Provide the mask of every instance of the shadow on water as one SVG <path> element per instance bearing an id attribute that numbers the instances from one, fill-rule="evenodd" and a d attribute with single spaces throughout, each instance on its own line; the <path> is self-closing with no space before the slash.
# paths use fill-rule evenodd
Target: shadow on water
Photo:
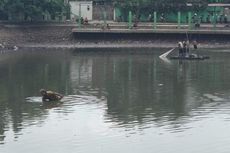
<path id="1" fill-rule="evenodd" d="M 170 65 L 164 63 L 157 57 L 168 49 L 161 50 L 157 50 L 152 53 L 143 54 L 142 50 L 137 50 L 134 52 L 141 52 L 142 55 L 135 54 L 131 51 L 128 53 L 119 54 L 120 50 L 112 50 L 108 52 L 99 49 L 100 54 L 95 53 L 92 49 L 88 52 L 84 50 L 58 51 L 37 51 L 21 52 L 9 55 L 0 56 L 0 87 L 1 91 L 0 96 L 0 142 L 4 142 L 6 132 L 12 128 L 15 135 L 20 134 L 23 128 L 36 124 L 42 124 L 51 113 L 50 108 L 68 113 L 75 113 L 73 107 L 82 105 L 87 106 L 95 105 L 97 109 L 104 111 L 104 121 L 114 123 L 113 127 L 119 128 L 123 127 L 128 128 L 138 125 L 141 129 L 152 125 L 157 126 L 166 126 L 170 125 L 177 129 L 191 121 L 189 117 L 203 114 L 200 112 L 209 113 L 217 108 L 221 109 L 223 105 L 228 107 L 228 101 L 230 88 L 229 84 L 230 80 L 229 61 L 230 54 L 225 52 L 220 53 L 212 52 L 206 53 L 211 56 L 211 59 L 206 61 L 172 61 Z M 47 88 L 67 95 L 60 104 L 48 105 L 41 106 L 38 90 L 42 88 Z M 25 97 L 35 96 L 35 102 L 31 103 L 25 101 Z"/>
<path id="2" fill-rule="evenodd" d="M 135 41 L 137 42 L 141 42 L 156 41 L 160 43 L 161 42 L 177 42 L 185 39 L 186 33 L 180 33 L 182 34 L 176 33 L 150 33 L 114 33 L 103 31 L 105 32 L 93 33 L 89 32 L 88 34 L 87 32 L 81 33 L 76 33 L 74 34 L 74 38 L 79 41 L 86 42 L 90 41 L 95 42 L 107 41 L 111 42 L 115 42 L 130 41 L 135 43 Z M 209 42 L 214 42 L 212 43 L 219 42 L 224 43 L 228 42 L 229 38 L 229 35 L 217 34 L 188 34 L 188 38 L 191 40 L 196 40 L 203 43 L 208 41 Z M 97 40 L 94 40 L 96 36 Z"/>

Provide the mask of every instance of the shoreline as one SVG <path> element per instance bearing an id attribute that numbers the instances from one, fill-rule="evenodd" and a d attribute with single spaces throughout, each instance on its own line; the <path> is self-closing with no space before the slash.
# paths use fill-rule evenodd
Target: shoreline
<path id="1" fill-rule="evenodd" d="M 95 48 L 173 48 L 177 47 L 177 42 L 186 39 L 183 37 L 176 37 L 178 36 L 172 37 L 162 36 L 162 35 L 151 37 L 119 37 L 111 38 L 108 36 L 104 36 L 100 38 L 95 35 L 91 36 L 90 39 L 82 39 L 72 33 L 73 26 L 67 25 L 60 25 L 56 25 L 44 26 L 19 26 L 15 25 L 11 26 L 0 26 L 0 44 L 4 44 L 10 48 L 14 46 L 21 48 L 49 48 L 72 49 Z M 198 39 L 198 47 L 202 49 L 203 48 L 226 48 L 230 48 L 230 41 L 227 39 L 216 39 L 212 40 Z"/>
<path id="2" fill-rule="evenodd" d="M 31 45 L 31 44 L 18 45 L 19 48 L 35 48 L 60 49 L 82 49 L 86 48 L 87 49 L 96 48 L 100 49 L 101 48 L 112 48 L 116 49 L 121 48 L 173 48 L 177 47 L 177 44 L 174 44 L 176 45 L 170 43 L 166 44 L 167 43 L 161 44 L 137 44 L 136 42 L 134 43 L 128 43 L 124 44 L 116 43 L 110 43 L 105 44 L 105 43 L 94 44 L 90 43 L 80 44 L 67 44 L 69 45 L 61 44 L 35 44 Z M 212 44 L 214 45 L 206 44 L 199 44 L 199 48 L 202 49 L 223 49 L 230 48 L 230 44 Z"/>

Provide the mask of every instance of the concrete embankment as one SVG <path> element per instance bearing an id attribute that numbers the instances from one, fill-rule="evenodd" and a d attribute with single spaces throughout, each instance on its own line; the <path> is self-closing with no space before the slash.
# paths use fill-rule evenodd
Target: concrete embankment
<path id="1" fill-rule="evenodd" d="M 72 37 L 72 33 L 71 31 L 74 26 L 69 26 L 43 25 L 45 24 L 39 25 L 11 25 L 3 24 L 5 25 L 0 25 L 0 43 L 4 43 L 10 45 L 26 46 L 26 45 L 47 44 L 57 44 L 61 43 L 62 44 L 68 44 L 73 39 Z"/>
<path id="2" fill-rule="evenodd" d="M 199 46 L 205 48 L 224 47 L 222 48 L 230 47 L 230 30 L 226 29 L 222 30 L 219 34 L 214 31 L 205 31 L 205 33 L 195 33 L 191 31 L 189 32 L 182 28 L 182 30 L 174 29 L 170 31 L 165 29 L 155 30 L 146 28 L 142 30 L 138 29 L 129 30 L 126 26 L 124 31 L 122 28 L 116 30 L 116 27 L 111 26 L 111 29 L 107 30 L 103 30 L 99 29 L 91 28 L 91 30 L 87 29 L 89 27 L 84 27 L 83 26 L 81 30 L 77 29 L 77 24 L 51 24 L 15 25 L 5 23 L 0 25 L 0 43 L 3 43 L 9 46 L 29 47 L 50 48 L 112 48 L 139 47 L 175 47 L 177 42 L 187 39 L 188 36 L 190 40 L 196 39 L 201 45 Z"/>
<path id="3" fill-rule="evenodd" d="M 181 41 L 185 39 L 193 40 L 195 39 L 199 41 L 206 42 L 204 41 L 218 42 L 222 43 L 223 42 L 227 42 L 230 38 L 230 29 L 229 25 L 223 24 L 219 24 L 214 27 L 213 25 L 209 24 L 203 24 L 199 27 L 195 28 L 196 27 L 188 27 L 188 25 L 184 24 L 179 27 L 177 24 L 173 23 L 158 24 L 155 28 L 151 23 L 141 23 L 136 27 L 131 27 L 131 30 L 127 25 L 121 24 L 112 24 L 108 26 L 102 28 L 97 26 L 93 27 L 91 25 L 85 26 L 82 28 L 77 27 L 72 29 L 72 31 L 76 38 L 80 40 L 84 39 L 87 40 L 95 39 L 96 38 L 102 40 L 124 39 L 125 40 L 136 40 L 140 41 L 147 40 L 151 40 L 158 41 L 158 40 L 165 41 L 163 40 L 170 41 Z"/>

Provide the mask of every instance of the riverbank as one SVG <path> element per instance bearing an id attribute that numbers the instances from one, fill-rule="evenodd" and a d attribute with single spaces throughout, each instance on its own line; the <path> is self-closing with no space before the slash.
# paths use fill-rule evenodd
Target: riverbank
<path id="1" fill-rule="evenodd" d="M 161 43 L 159 42 L 121 42 L 123 43 L 105 42 L 97 43 L 83 42 L 85 43 L 67 44 L 29 44 L 19 45 L 20 48 L 52 48 L 56 49 L 60 48 L 67 49 L 73 49 L 92 48 L 172 48 L 177 47 L 177 44 L 168 42 Z M 230 48 L 230 44 L 220 43 L 211 44 L 209 43 L 200 43 L 198 44 L 199 48 L 205 48 L 203 49 L 214 48 Z"/>
<path id="2" fill-rule="evenodd" d="M 158 34 L 159 35 L 148 37 L 150 36 L 145 36 L 141 37 L 137 36 L 125 37 L 121 36 L 117 37 L 111 37 L 107 35 L 103 35 L 101 38 L 96 35 L 91 35 L 90 39 L 86 38 L 80 38 L 72 33 L 72 29 L 76 28 L 77 24 L 55 24 L 49 25 L 51 24 L 31 25 L 18 25 L 0 24 L 0 43 L 4 44 L 7 46 L 17 46 L 23 48 L 84 48 L 130 48 L 134 47 L 136 48 L 140 47 L 140 48 L 144 47 L 149 48 L 163 48 L 167 47 L 168 48 L 175 47 L 180 40 L 186 39 L 186 35 L 175 36 L 173 35 L 170 36 Z M 199 36 L 195 38 L 190 36 L 191 39 L 197 39 L 199 43 L 199 48 L 230 48 L 230 43 L 227 39 L 223 39 L 219 38 L 211 40 L 209 39 L 206 40 Z"/>

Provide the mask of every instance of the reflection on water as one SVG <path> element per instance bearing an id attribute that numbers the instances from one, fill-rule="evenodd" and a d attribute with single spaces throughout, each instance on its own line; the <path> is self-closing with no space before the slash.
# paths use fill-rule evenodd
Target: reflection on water
<path id="1" fill-rule="evenodd" d="M 1 54 L 0 59 L 0 152 L 31 152 L 32 148 L 36 152 L 78 152 L 170 152 L 225 152 L 230 149 L 227 144 L 230 140 L 227 131 L 230 126 L 230 105 L 229 101 L 230 81 L 230 53 L 223 51 L 202 51 L 210 56 L 211 60 L 201 61 L 163 61 L 157 57 L 168 49 L 161 49 L 150 50 L 126 50 L 126 53 L 115 50 L 106 50 L 107 53 L 98 50 L 64 51 L 21 51 L 17 53 Z M 42 104 L 39 92 L 40 87 L 63 93 L 65 97 L 59 103 Z"/>

